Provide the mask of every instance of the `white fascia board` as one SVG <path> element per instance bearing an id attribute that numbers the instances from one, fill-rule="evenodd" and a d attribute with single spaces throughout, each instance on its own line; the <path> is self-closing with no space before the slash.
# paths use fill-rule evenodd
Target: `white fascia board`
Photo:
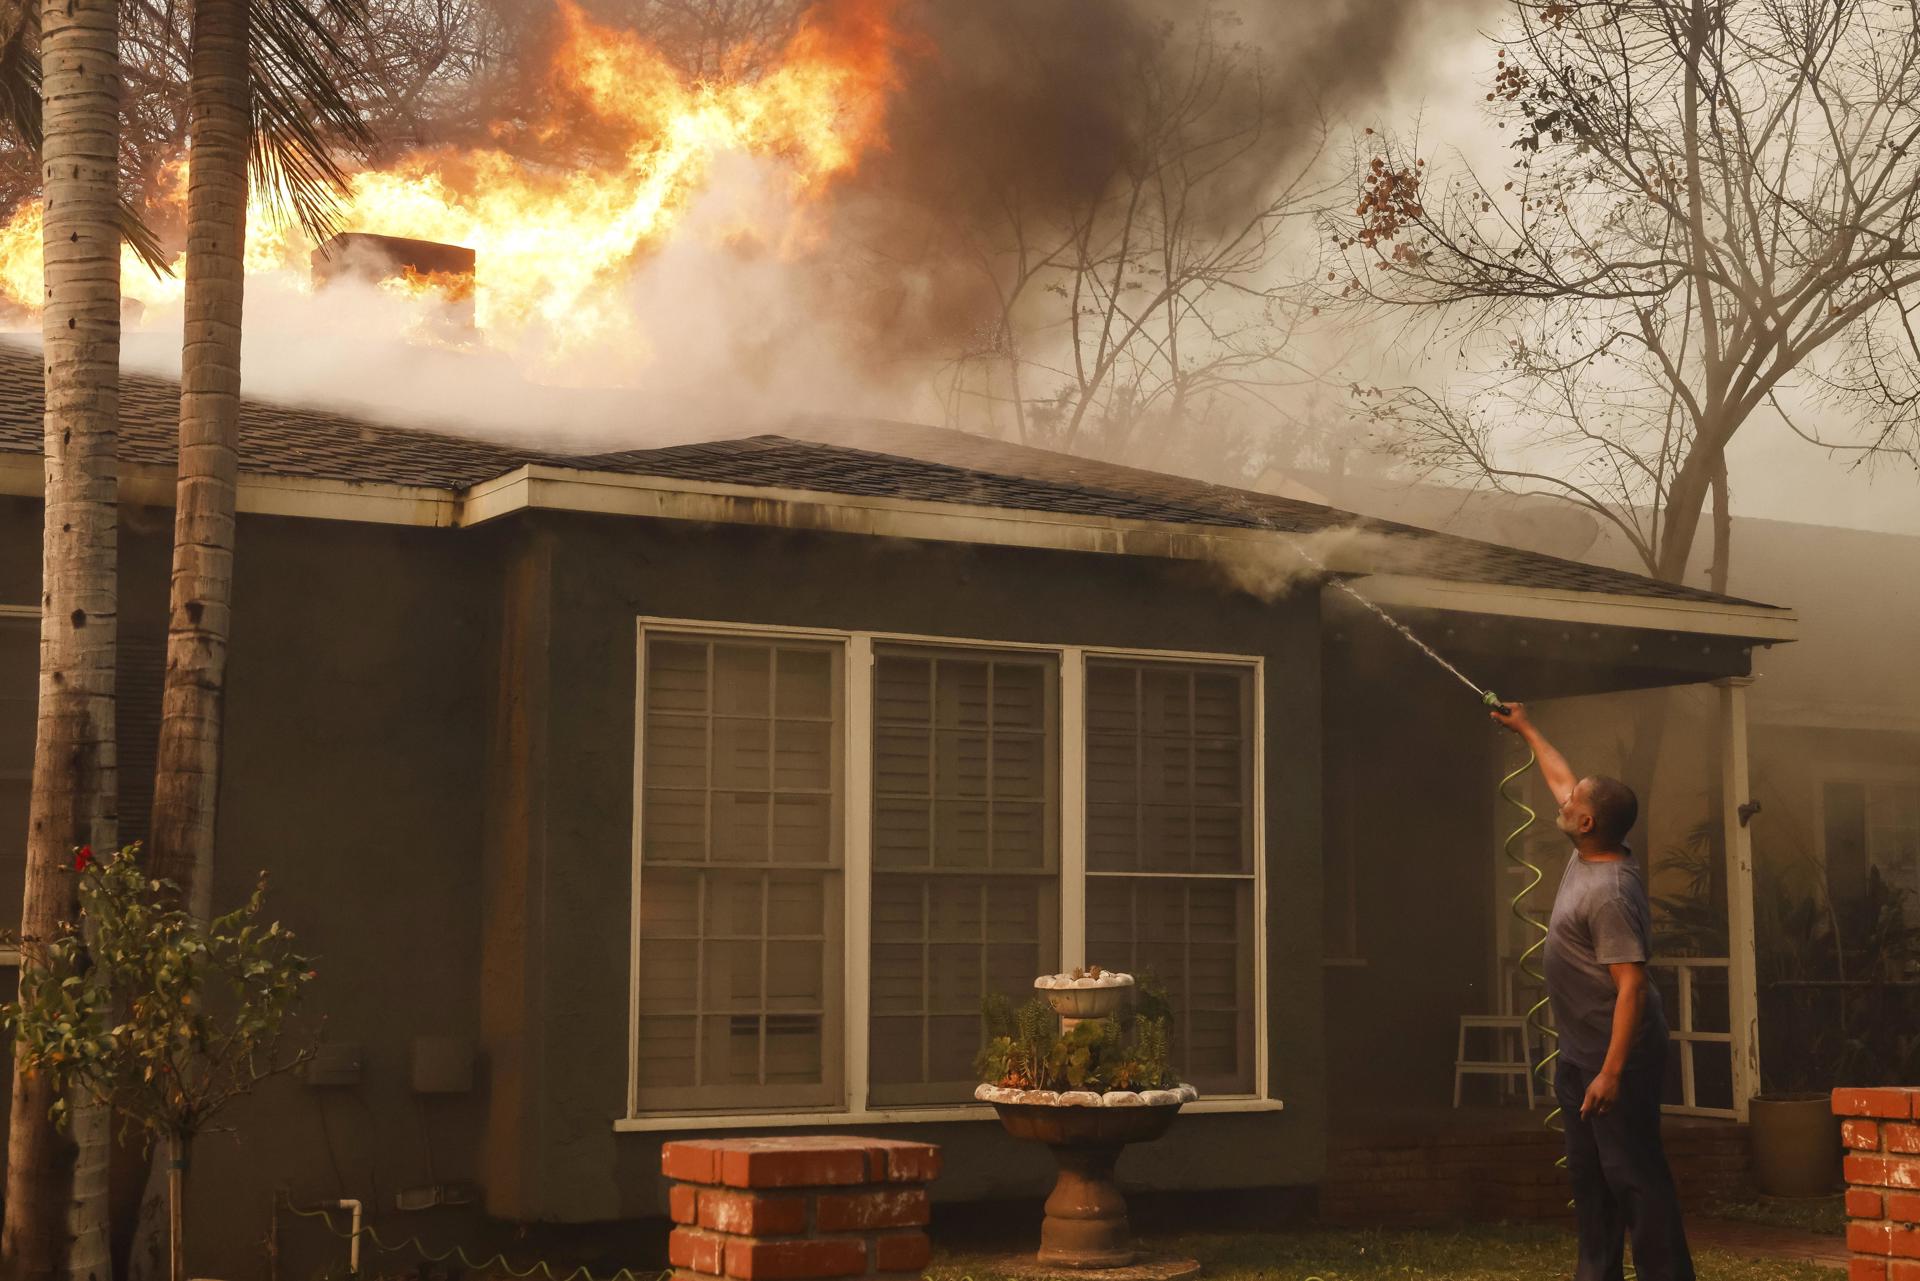
<path id="1" fill-rule="evenodd" d="M 239 513 L 426 527 L 452 527 L 458 523 L 459 501 L 453 490 L 432 487 L 244 473 L 237 479 L 236 506 Z M 119 466 L 121 501 L 166 508 L 175 502 L 177 475 L 171 467 L 122 461 Z M 40 499 L 44 485 L 44 463 L 38 455 L 0 454 L 0 495 Z"/>
<path id="2" fill-rule="evenodd" d="M 343 520 L 447 529 L 459 524 L 459 501 L 453 491 L 439 488 L 381 483 L 366 483 L 279 476 L 242 475 L 236 499 L 238 512 L 250 514 Z"/>
<path id="3" fill-rule="evenodd" d="M 1375 574 L 1352 579 L 1353 587 L 1368 599 L 1387 607 L 1416 608 L 1703 635 L 1734 637 L 1761 642 L 1790 642 L 1797 638 L 1798 619 L 1794 611 L 1771 607 L 1598 592 L 1447 581 L 1421 577 Z"/>
<path id="4" fill-rule="evenodd" d="M 1228 547 L 1251 549 L 1273 546 L 1274 530 L 1216 527 L 987 506 L 602 473 L 529 465 L 473 488 L 462 502 L 461 525 L 479 524 L 525 508 L 802 529 L 881 536 L 1178 559 L 1215 559 Z"/>

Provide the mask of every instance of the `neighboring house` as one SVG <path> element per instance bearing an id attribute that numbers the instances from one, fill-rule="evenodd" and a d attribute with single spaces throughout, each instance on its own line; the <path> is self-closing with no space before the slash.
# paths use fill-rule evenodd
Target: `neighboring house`
<path id="1" fill-rule="evenodd" d="M 1206 1095 L 1128 1177 L 1166 1188 L 1280 1188 L 1315 1184 L 1341 1108 L 1447 1097 L 1454 1017 L 1483 1007 L 1494 889 L 1486 782 L 1502 741 L 1471 693 L 1346 599 L 1313 583 L 1270 602 L 1235 587 L 1218 562 L 1295 557 L 1280 538 L 1351 524 L 1342 511 L 916 428 L 813 423 L 794 430 L 868 445 L 774 436 L 571 458 L 251 401 L 244 407 L 234 618 L 215 896 L 233 902 L 265 867 L 276 910 L 321 957 L 312 1005 L 343 1054 L 314 1080 L 273 1082 L 195 1162 L 196 1271 L 257 1277 L 277 1187 L 303 1203 L 351 1195 L 388 1227 L 474 1241 L 494 1223 L 604 1226 L 662 1215 L 658 1144 L 675 1134 L 836 1127 L 925 1136 L 946 1147 L 945 1199 L 1038 1194 L 1048 1183 L 1045 1153 L 1006 1139 L 971 1095 L 980 996 L 1085 961 L 1158 972 L 1175 999 L 1177 1060 Z M 1497 545 L 1377 524 L 1396 538 L 1338 552 L 1333 567 L 1400 612 L 1450 659 L 1516 698 L 1695 683 L 1746 674 L 1754 647 L 1793 637 L 1786 611 Z M 122 387 L 122 830 L 142 830 L 167 592 L 175 387 L 129 375 Z M 0 347 L 0 699 L 0 774 L 15 832 L 29 718 L 39 563 L 40 367 L 31 350 Z M 1371 942 L 1365 970 L 1328 971 L 1327 887 L 1364 864 Z M 282 1275 L 310 1275 L 339 1245 L 291 1220 L 277 1239 Z M 466 1046 L 479 1067 L 470 1088 L 415 1092 L 414 1060 L 459 1067 Z M 4 880 L 18 894 L 20 845 L 11 842 Z"/>

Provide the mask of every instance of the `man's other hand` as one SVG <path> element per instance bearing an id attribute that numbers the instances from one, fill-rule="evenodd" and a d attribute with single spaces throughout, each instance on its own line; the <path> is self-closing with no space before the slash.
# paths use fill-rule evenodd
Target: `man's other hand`
<path id="1" fill-rule="evenodd" d="M 1603 1071 L 1594 1077 L 1587 1090 L 1580 1109 L 1580 1116 L 1584 1119 L 1596 1113 L 1604 1115 L 1611 1110 L 1619 1095 L 1620 1084 L 1618 1075 Z"/>
<path id="2" fill-rule="evenodd" d="M 1490 709 L 1490 717 L 1497 723 L 1517 733 L 1522 732 L 1531 725 L 1524 703 L 1508 702 L 1504 713 L 1497 708 Z"/>

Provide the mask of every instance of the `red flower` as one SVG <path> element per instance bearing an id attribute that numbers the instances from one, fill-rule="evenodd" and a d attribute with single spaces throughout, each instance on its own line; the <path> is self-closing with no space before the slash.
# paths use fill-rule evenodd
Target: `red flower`
<path id="1" fill-rule="evenodd" d="M 79 871 L 85 871 L 94 861 L 94 856 L 90 846 L 82 846 L 77 852 L 74 859 L 74 870 Z"/>

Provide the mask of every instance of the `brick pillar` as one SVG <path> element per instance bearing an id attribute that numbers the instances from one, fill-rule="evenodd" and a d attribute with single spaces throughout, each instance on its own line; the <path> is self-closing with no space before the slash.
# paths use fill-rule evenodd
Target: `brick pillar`
<path id="1" fill-rule="evenodd" d="M 934 1145 L 854 1137 L 788 1136 L 784 1137 L 671 1142 L 662 1146 L 662 1168 L 671 1183 L 669 1209 L 676 1226 L 670 1237 L 669 1256 L 677 1281 L 826 1281 L 837 1278 L 918 1278 L 930 1259 L 928 1183 L 940 1172 L 940 1153 Z"/>
<path id="2" fill-rule="evenodd" d="M 1848 1281 L 1920 1281 L 1920 1122 L 1920 1088 L 1835 1090 L 1832 1095 L 1832 1111 L 1842 1119 L 1842 1139 L 1849 1152 L 1845 1159 L 1847 1243 L 1852 1255 Z"/>

